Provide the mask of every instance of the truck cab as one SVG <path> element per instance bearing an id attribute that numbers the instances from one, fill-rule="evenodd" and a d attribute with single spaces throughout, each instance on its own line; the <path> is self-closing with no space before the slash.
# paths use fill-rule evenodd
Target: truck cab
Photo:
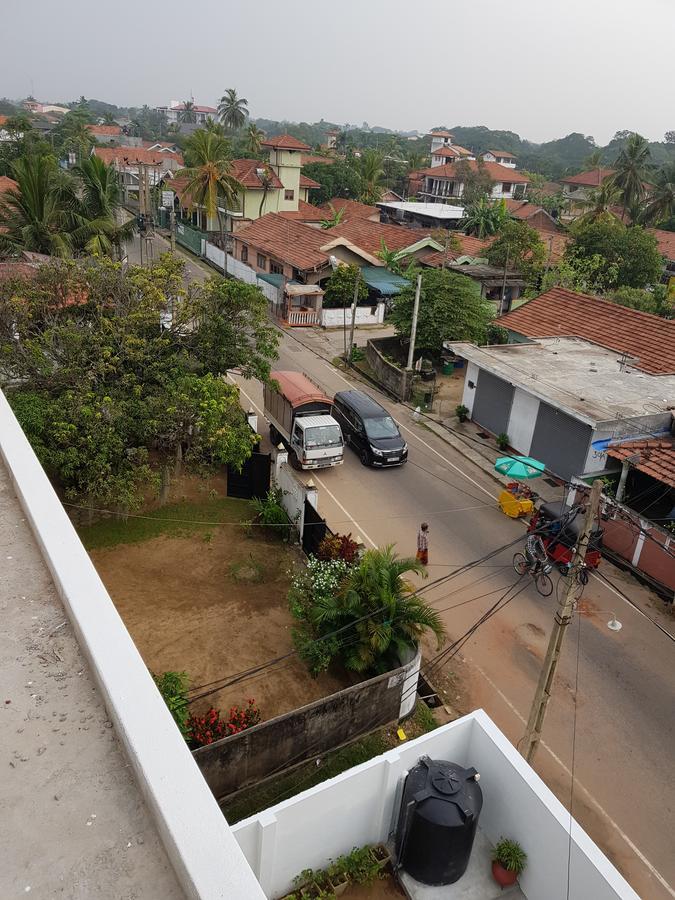
<path id="1" fill-rule="evenodd" d="M 290 443 L 291 449 L 301 468 L 319 468 L 342 463 L 343 443 L 342 433 L 339 425 L 333 417 L 329 415 L 296 416 Z M 340 455 L 339 461 L 335 461 L 336 453 Z"/>

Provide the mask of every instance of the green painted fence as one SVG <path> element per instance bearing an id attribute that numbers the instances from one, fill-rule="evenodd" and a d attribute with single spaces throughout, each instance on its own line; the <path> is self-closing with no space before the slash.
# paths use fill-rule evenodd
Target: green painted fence
<path id="1" fill-rule="evenodd" d="M 176 227 L 176 242 L 188 249 L 197 255 L 201 255 L 202 249 L 202 240 L 208 236 L 205 233 L 183 222 L 177 222 Z"/>

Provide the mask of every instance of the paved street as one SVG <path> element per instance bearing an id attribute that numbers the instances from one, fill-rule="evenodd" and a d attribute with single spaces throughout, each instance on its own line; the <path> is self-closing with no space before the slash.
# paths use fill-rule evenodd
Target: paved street
<path id="1" fill-rule="evenodd" d="M 675 897 L 675 857 L 672 838 L 675 786 L 670 773 L 675 742 L 673 669 L 675 646 L 643 616 L 599 580 L 593 578 L 584 593 L 580 614 L 569 629 L 544 730 L 545 741 L 534 766 L 566 806 L 570 806 L 571 769 L 575 773 L 572 813 L 645 899 Z M 382 471 L 364 468 L 350 449 L 342 467 L 321 474 L 304 473 L 318 484 L 320 509 L 334 530 L 361 535 L 368 546 L 395 543 L 400 554 L 414 554 L 416 530 L 423 519 L 430 523 L 430 580 L 434 579 L 523 535 L 523 526 L 506 518 L 496 508 L 497 483 L 425 427 L 412 421 L 408 409 L 385 399 L 368 386 L 399 423 L 410 448 L 410 461 L 404 468 Z M 516 745 L 522 735 L 554 613 L 555 596 L 544 600 L 530 586 L 477 632 L 464 648 L 461 670 L 472 705 L 483 707 Z M 458 637 L 517 579 L 510 563 L 515 547 L 461 577 L 431 589 L 426 596 L 443 614 L 450 637 Z M 278 368 L 304 371 L 329 393 L 357 385 L 314 351 L 330 358 L 331 344 L 316 331 L 301 334 L 283 333 Z M 605 562 L 602 570 L 652 617 L 674 632 L 673 620 L 659 613 L 646 590 Z M 244 405 L 252 404 L 260 416 L 260 431 L 266 435 L 262 413 L 262 389 L 258 383 L 235 378 L 242 390 Z M 606 627 L 614 612 L 624 627 L 616 633 Z M 190 263 L 192 277 L 203 276 L 202 265 Z M 579 690 L 575 725 L 573 696 L 576 684 Z"/>

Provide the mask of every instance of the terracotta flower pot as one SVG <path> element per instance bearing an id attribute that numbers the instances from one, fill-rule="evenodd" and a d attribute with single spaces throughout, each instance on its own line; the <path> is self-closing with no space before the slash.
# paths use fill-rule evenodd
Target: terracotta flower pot
<path id="1" fill-rule="evenodd" d="M 515 884 L 517 877 L 517 873 L 514 871 L 505 869 L 498 861 L 494 860 L 492 863 L 492 873 L 495 880 L 502 888 Z"/>

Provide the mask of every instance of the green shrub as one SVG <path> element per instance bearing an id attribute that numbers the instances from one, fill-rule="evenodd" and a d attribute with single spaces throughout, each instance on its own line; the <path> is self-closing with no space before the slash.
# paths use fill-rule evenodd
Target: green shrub
<path id="1" fill-rule="evenodd" d="M 510 439 L 507 433 L 503 432 L 496 437 L 496 442 L 497 446 L 500 451 L 506 451 L 508 448 L 510 443 Z"/>
<path id="2" fill-rule="evenodd" d="M 159 676 L 153 674 L 153 678 L 157 687 L 174 719 L 183 737 L 187 737 L 188 704 L 187 691 L 189 683 L 188 674 L 184 672 L 168 671 Z"/>
<path id="3" fill-rule="evenodd" d="M 465 422 L 468 418 L 469 414 L 469 410 L 464 404 L 459 404 L 455 409 L 455 414 L 460 422 Z"/>
<path id="4" fill-rule="evenodd" d="M 288 516 L 282 505 L 282 499 L 283 493 L 280 488 L 270 488 L 265 498 L 253 498 L 252 503 L 256 513 L 255 522 L 260 525 L 269 526 L 268 530 L 278 535 L 286 541 L 290 537 L 291 526 Z"/>

